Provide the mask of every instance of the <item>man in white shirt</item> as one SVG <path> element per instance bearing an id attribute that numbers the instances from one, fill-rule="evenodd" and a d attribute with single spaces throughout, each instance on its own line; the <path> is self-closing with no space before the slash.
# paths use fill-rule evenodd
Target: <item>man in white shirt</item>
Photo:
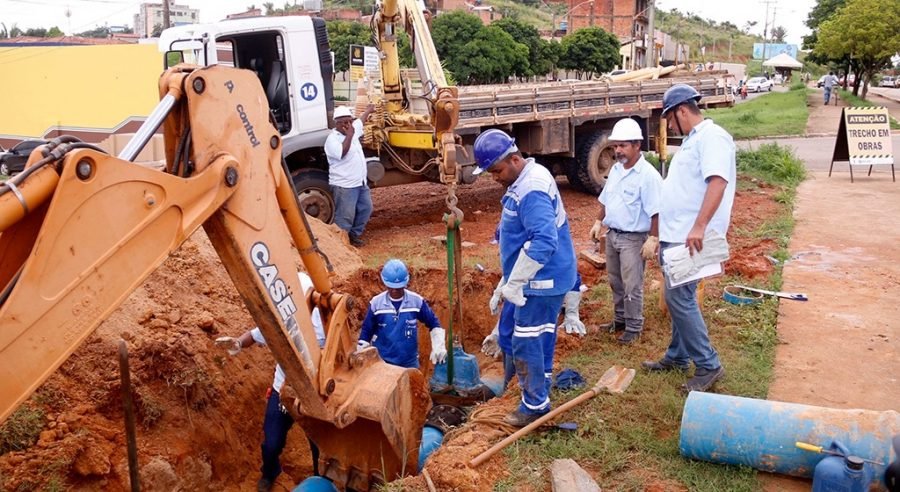
<path id="1" fill-rule="evenodd" d="M 263 427 L 262 459 L 261 476 L 257 484 L 257 492 L 268 492 L 272 489 L 277 477 L 281 472 L 280 456 L 286 444 L 287 435 L 294 421 L 281 402 L 280 393 L 285 382 L 285 374 L 280 365 L 276 363 L 272 385 L 267 390 L 267 404 Z M 255 344 L 266 346 L 266 341 L 258 327 L 247 331 L 237 338 L 228 336 L 217 338 L 215 344 L 233 356 Z M 310 316 L 319 346 L 323 348 L 325 341 L 325 334 L 320 312 L 318 308 L 314 308 Z M 305 297 L 313 288 L 313 282 L 305 272 L 297 272 Z M 314 474 L 318 476 L 318 449 L 310 439 L 310 445 L 313 457 Z"/>
<path id="2" fill-rule="evenodd" d="M 662 189 L 662 199 L 659 217 L 660 250 L 682 245 L 687 247 L 692 255 L 703 250 L 705 235 L 712 230 L 725 237 L 729 226 L 736 185 L 736 167 L 735 146 L 731 136 L 711 120 L 704 119 L 697 103 L 702 97 L 694 88 L 685 84 L 676 84 L 666 91 L 663 100 L 663 115 L 671 132 L 685 137 L 679 150 L 674 156 Z M 725 374 L 717 353 L 710 341 L 707 328 L 696 299 L 697 280 L 673 287 L 666 285 L 665 298 L 672 320 L 672 338 L 666 353 L 659 361 L 643 361 L 642 368 L 651 371 L 688 370 L 692 361 L 696 367 L 695 375 L 682 387 L 686 391 L 706 391 Z M 660 253 L 660 264 L 665 264 Z"/>
<path id="3" fill-rule="evenodd" d="M 340 106 L 334 109 L 334 128 L 327 138 L 324 147 L 329 166 L 329 183 L 335 202 L 335 210 L 334 223 L 343 230 L 348 232 L 349 240 L 353 246 L 359 247 L 365 244 L 361 238 L 373 208 L 369 189 L 367 185 L 367 172 L 366 159 L 360 142 L 363 132 L 363 123 L 375 108 L 370 104 L 360 119 L 354 119 L 352 112 L 347 106 Z"/>
<path id="4" fill-rule="evenodd" d="M 662 178 L 655 168 L 644 159 L 641 149 L 643 135 L 639 124 L 631 118 L 624 118 L 616 123 L 609 139 L 614 148 L 617 162 L 612 168 L 598 200 L 600 204 L 599 216 L 590 232 L 591 238 L 599 242 L 604 226 L 608 228 L 606 247 L 607 271 L 614 302 L 614 316 L 611 327 L 613 331 L 625 330 L 617 339 L 620 344 L 631 345 L 639 339 L 643 326 L 643 299 L 644 259 L 652 259 L 658 244 L 658 217 L 662 184 Z"/>

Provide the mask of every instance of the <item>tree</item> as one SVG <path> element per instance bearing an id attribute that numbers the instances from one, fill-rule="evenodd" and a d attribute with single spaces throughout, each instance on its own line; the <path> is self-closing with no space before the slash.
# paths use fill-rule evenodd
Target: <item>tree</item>
<path id="1" fill-rule="evenodd" d="M 155 24 L 151 33 L 149 37 L 154 38 L 158 38 L 161 34 L 163 28 L 161 24 Z"/>
<path id="2" fill-rule="evenodd" d="M 591 77 L 594 73 L 601 73 L 611 71 L 620 61 L 619 49 L 620 45 L 618 39 L 613 35 L 600 28 L 594 27 L 579 30 L 563 39 L 562 44 L 563 54 L 558 65 L 563 68 L 576 71 L 580 75 L 584 73 Z"/>
<path id="3" fill-rule="evenodd" d="M 56 26 L 52 26 L 47 32 L 46 37 L 51 37 L 51 38 L 64 36 L 64 33 Z"/>
<path id="4" fill-rule="evenodd" d="M 28 28 L 24 33 L 25 36 L 34 37 L 47 37 L 47 32 L 48 32 L 46 28 Z"/>
<path id="5" fill-rule="evenodd" d="M 532 64 L 532 71 L 537 75 L 544 75 L 550 73 L 554 73 L 554 77 L 561 58 L 563 54 L 563 50 L 561 44 L 554 39 L 549 41 L 541 39 L 538 45 L 539 54 L 538 61 Z"/>
<path id="6" fill-rule="evenodd" d="M 776 26 L 771 30 L 771 34 L 773 42 L 778 43 L 785 43 L 785 38 L 787 34 L 786 29 L 782 26 Z"/>
<path id="7" fill-rule="evenodd" d="M 522 72 L 528 65 L 528 47 L 522 43 L 518 43 L 510 34 L 497 27 L 490 26 L 480 30 L 473 39 L 466 43 L 461 49 L 457 58 L 458 65 L 450 70 L 459 82 L 465 84 L 503 83 L 507 81 L 510 76 Z"/>
<path id="8" fill-rule="evenodd" d="M 440 59 L 444 61 L 452 71 L 456 73 L 451 67 L 456 65 L 462 48 L 467 43 L 474 40 L 476 36 L 484 27 L 479 18 L 462 10 L 455 10 L 438 16 L 433 20 L 431 30 L 433 40 Z"/>
<path id="9" fill-rule="evenodd" d="M 326 22 L 331 49 L 334 53 L 335 63 L 335 72 L 344 72 L 349 70 L 349 55 L 350 45 L 372 45 L 371 31 L 368 27 L 360 23 L 336 20 Z"/>
<path id="10" fill-rule="evenodd" d="M 751 30 L 759 23 L 756 21 L 747 21 L 745 24 L 744 30 L 747 35 L 751 34 Z"/>
<path id="11" fill-rule="evenodd" d="M 397 37 L 398 55 L 401 68 L 416 68 L 416 63 L 409 36 L 405 31 L 399 32 Z"/>
<path id="12" fill-rule="evenodd" d="M 835 15 L 822 23 L 819 27 L 817 48 L 833 56 L 850 58 L 855 65 L 856 81 L 854 85 L 854 95 L 858 95 L 860 82 L 864 83 L 862 97 L 865 98 L 869 82 L 874 74 L 891 64 L 891 57 L 900 51 L 900 36 L 897 36 L 897 27 L 900 23 L 900 3 L 895 0 L 849 0 L 845 6 L 839 9 Z"/>

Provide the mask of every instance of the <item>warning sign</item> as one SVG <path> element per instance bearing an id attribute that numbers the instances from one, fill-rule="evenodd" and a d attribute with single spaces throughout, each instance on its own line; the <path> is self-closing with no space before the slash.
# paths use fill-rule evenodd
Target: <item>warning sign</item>
<path id="1" fill-rule="evenodd" d="M 359 45 L 350 45 L 349 63 L 350 67 L 350 77 L 351 81 L 356 81 L 362 79 L 365 74 L 365 46 Z"/>
<path id="2" fill-rule="evenodd" d="M 355 45 L 350 45 L 350 75 L 351 81 L 357 81 L 365 77 L 381 80 L 381 71 L 380 60 L 377 49 L 369 46 Z"/>
<path id="3" fill-rule="evenodd" d="M 830 176 L 835 161 L 849 162 L 851 173 L 851 183 L 853 179 L 852 166 L 870 166 L 869 174 L 871 175 L 871 166 L 878 165 L 891 165 L 893 175 L 893 169 L 894 160 L 892 146 L 889 114 L 887 108 L 881 107 L 861 107 L 843 109 L 829 175 Z"/>

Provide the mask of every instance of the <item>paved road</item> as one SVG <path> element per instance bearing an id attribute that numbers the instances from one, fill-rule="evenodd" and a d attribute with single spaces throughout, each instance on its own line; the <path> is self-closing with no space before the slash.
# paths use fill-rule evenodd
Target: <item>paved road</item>
<path id="1" fill-rule="evenodd" d="M 789 138 L 781 139 L 737 141 L 738 147 L 744 149 L 757 148 L 760 144 L 773 142 L 794 148 L 797 154 L 804 162 L 808 170 L 817 171 L 827 171 L 830 165 L 835 143 L 836 137 L 829 137 Z M 892 137 L 892 144 L 896 165 L 900 168 L 900 134 L 894 133 Z M 847 163 L 835 163 L 835 172 L 849 173 Z M 889 168 L 877 165 L 876 170 L 885 170 L 889 173 Z M 868 169 L 859 167 L 860 171 Z"/>

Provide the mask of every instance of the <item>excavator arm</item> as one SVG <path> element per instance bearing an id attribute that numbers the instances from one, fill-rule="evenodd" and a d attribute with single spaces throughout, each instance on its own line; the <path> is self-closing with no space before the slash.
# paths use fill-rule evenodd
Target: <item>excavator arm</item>
<path id="1" fill-rule="evenodd" d="M 430 33 L 426 10 L 421 0 L 383 0 L 378 3 L 375 19 L 375 37 L 379 44 L 386 112 L 389 120 L 395 126 L 387 128 L 390 142 L 404 142 L 402 135 L 420 130 L 423 125 L 431 128 L 433 132 L 432 143 L 419 148 L 436 148 L 440 156 L 440 177 L 442 182 L 451 186 L 451 196 L 459 179 L 456 157 L 457 138 L 455 131 L 459 118 L 458 88 L 448 83 Z M 430 100 L 430 114 L 426 116 L 409 113 L 408 92 L 403 91 L 397 41 L 398 28 L 403 28 L 409 35 L 419 74 L 425 90 L 423 97 Z"/>
<path id="2" fill-rule="evenodd" d="M 388 365 L 379 359 L 374 348 L 354 354 L 355 341 L 346 319 L 353 299 L 333 291 L 326 263 L 319 253 L 282 162 L 280 135 L 270 122 L 268 106 L 256 76 L 248 71 L 218 66 L 199 68 L 180 65 L 165 72 L 160 80 L 161 103 L 118 158 L 71 138 L 61 137 L 33 152 L 24 172 L 0 187 L 0 284 L 5 285 L 0 300 L 0 422 L 41 385 L 117 307 L 197 229 L 202 225 L 297 397 L 290 409 L 320 452 L 319 469 L 339 486 L 361 490 L 415 471 L 421 431 L 430 402 L 421 372 Z M 164 127 L 167 162 L 164 172 L 130 162 L 161 123 Z M 311 308 L 320 308 L 326 328 L 326 346 L 319 349 L 310 319 Z M 314 281 L 314 292 L 304 298 L 295 270 L 301 262 Z"/>

